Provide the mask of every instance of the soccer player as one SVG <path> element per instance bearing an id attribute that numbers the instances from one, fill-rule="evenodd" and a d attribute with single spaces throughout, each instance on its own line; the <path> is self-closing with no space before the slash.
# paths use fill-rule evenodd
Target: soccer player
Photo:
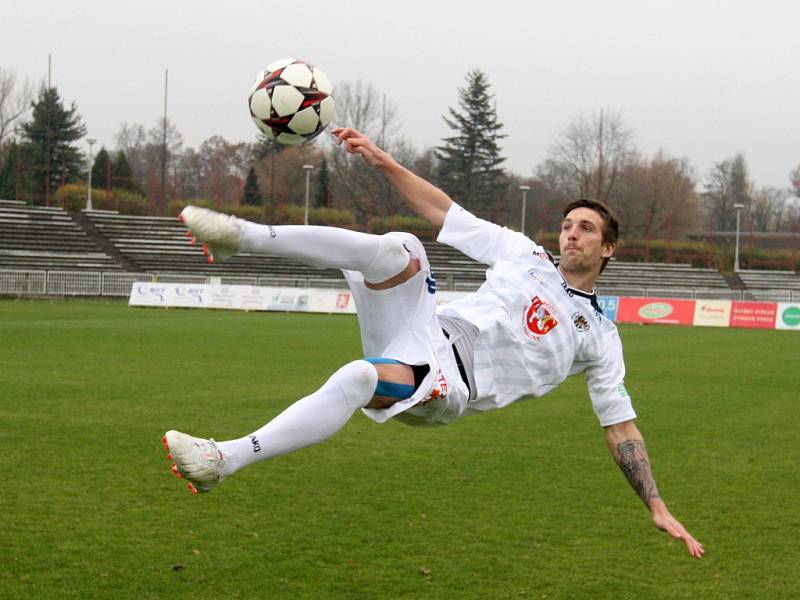
<path id="1" fill-rule="evenodd" d="M 576 200 L 565 207 L 559 240 L 560 261 L 557 265 L 543 248 L 521 234 L 473 216 L 433 185 L 410 172 L 358 131 L 346 127 L 331 131 L 340 145 L 384 173 L 415 212 L 441 229 L 438 240 L 489 266 L 485 282 L 475 294 L 436 308 L 434 279 L 422 244 L 411 234 L 394 233 L 378 236 L 329 227 L 260 225 L 192 206 L 183 210 L 180 218 L 217 261 L 241 251 L 297 259 L 316 266 L 343 269 L 356 304 L 365 358 L 342 366 L 318 391 L 296 402 L 258 430 L 237 440 L 218 442 L 168 430 L 163 438 L 175 475 L 186 478 L 191 492 L 206 492 L 242 467 L 324 441 L 338 431 L 358 409 L 379 423 L 392 418 L 414 425 L 446 424 L 464 415 L 504 407 L 524 396 L 542 396 L 573 374 L 585 372 L 591 401 L 615 461 L 651 513 L 654 526 L 683 541 L 690 555 L 700 558 L 704 547 L 672 516 L 660 496 L 651 471 L 649 459 L 624 382 L 625 371 L 621 343 L 615 325 L 603 315 L 594 290 L 595 282 L 615 250 L 619 225 L 605 204 L 589 200 Z"/>

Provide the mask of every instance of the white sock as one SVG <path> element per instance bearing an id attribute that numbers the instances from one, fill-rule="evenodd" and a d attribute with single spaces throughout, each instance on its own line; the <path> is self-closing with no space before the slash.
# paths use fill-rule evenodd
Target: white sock
<path id="1" fill-rule="evenodd" d="M 342 428 L 358 408 L 366 406 L 372 397 L 377 385 L 378 377 L 375 367 L 367 361 L 357 360 L 346 365 L 333 374 L 319 390 L 297 401 L 272 420 L 252 434 L 236 440 L 218 442 L 218 447 L 227 459 L 221 476 L 226 477 L 244 467 L 259 461 L 273 458 L 324 441 Z"/>
<path id="2" fill-rule="evenodd" d="M 334 227 L 310 226 L 271 226 L 247 222 L 240 241 L 240 251 L 296 259 L 313 266 L 360 271 L 368 282 L 377 283 L 387 280 L 405 269 L 410 257 L 397 236 L 367 234 Z"/>

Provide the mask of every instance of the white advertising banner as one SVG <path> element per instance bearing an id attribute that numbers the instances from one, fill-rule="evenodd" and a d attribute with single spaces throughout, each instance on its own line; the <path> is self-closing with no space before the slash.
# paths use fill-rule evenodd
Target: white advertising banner
<path id="1" fill-rule="evenodd" d="M 730 325 L 732 301 L 728 300 L 697 300 L 695 304 L 694 320 L 693 325 L 698 326 L 727 327 Z"/>
<path id="2" fill-rule="evenodd" d="M 286 288 L 234 285 L 136 282 L 132 285 L 129 306 L 223 309 L 254 311 L 280 311 L 349 314 L 356 314 L 355 304 L 349 289 L 299 288 Z M 442 304 L 467 295 L 465 292 L 444 292 L 437 292 L 437 303 Z"/>
<path id="3" fill-rule="evenodd" d="M 796 330 L 800 330 L 800 303 L 787 303 L 778 303 L 778 306 L 776 318 L 776 329 L 780 329 L 784 330 L 789 329 Z"/>
<path id="4" fill-rule="evenodd" d="M 291 311 L 296 312 L 355 313 L 355 308 L 349 290 L 294 288 L 284 288 L 253 286 L 209 284 L 188 284 L 137 282 L 132 285 L 129 306 L 138 306 L 225 309 L 256 311 Z"/>

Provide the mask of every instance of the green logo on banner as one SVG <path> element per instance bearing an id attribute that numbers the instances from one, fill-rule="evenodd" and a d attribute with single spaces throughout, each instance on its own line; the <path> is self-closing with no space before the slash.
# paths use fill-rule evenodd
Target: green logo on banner
<path id="1" fill-rule="evenodd" d="M 651 320 L 664 318 L 670 315 L 673 311 L 673 307 L 670 303 L 656 302 L 642 306 L 639 310 L 638 313 L 640 317 Z"/>
<path id="2" fill-rule="evenodd" d="M 791 306 L 786 308 L 782 314 L 782 319 L 784 324 L 790 327 L 797 327 L 800 323 L 800 307 L 796 306 Z"/>

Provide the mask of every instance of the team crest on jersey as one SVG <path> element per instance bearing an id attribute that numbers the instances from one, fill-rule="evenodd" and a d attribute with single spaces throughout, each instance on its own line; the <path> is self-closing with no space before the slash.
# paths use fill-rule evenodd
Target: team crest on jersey
<path id="1" fill-rule="evenodd" d="M 551 304 L 544 301 L 537 295 L 532 300 L 530 305 L 525 312 L 525 333 L 532 339 L 537 340 L 542 336 L 546 334 L 557 326 L 558 322 L 554 316 L 554 310 Z"/>
<path id="2" fill-rule="evenodd" d="M 584 332 L 589 330 L 590 326 L 585 316 L 578 312 L 572 316 L 572 320 L 575 327 L 579 332 Z"/>

